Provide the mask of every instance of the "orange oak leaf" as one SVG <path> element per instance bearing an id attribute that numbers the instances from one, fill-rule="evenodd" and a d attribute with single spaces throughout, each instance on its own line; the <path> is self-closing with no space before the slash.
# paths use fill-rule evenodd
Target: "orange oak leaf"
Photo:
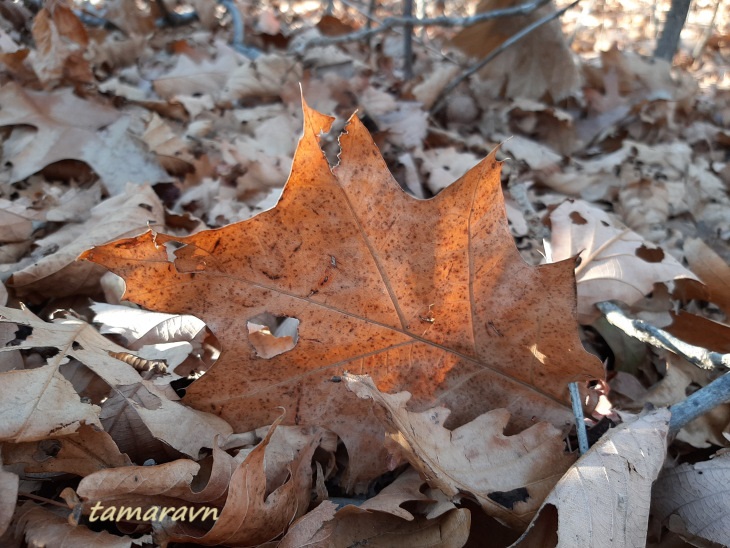
<path id="1" fill-rule="evenodd" d="M 304 132 L 295 154 L 291 174 L 277 207 L 246 221 L 183 238 L 151 232 L 88 250 L 82 258 L 104 265 L 127 280 L 126 298 L 152 310 L 193 314 L 204 320 L 220 340 L 224 350 L 212 370 L 190 386 L 184 401 L 193 407 L 219 414 L 241 432 L 274 422 L 280 405 L 286 409 L 284 424 L 315 424 L 331 429 L 343 439 L 350 456 L 344 486 L 358 489 L 395 464 L 383 447 L 384 432 L 369 403 L 355 398 L 338 379 L 345 371 L 370 375 L 381 392 L 411 392 L 410 410 L 419 411 L 440 405 L 453 410 L 447 426 L 453 429 L 492 409 L 506 408 L 512 416 L 510 428 L 523 429 L 539 418 L 562 428 L 573 419 L 568 407 L 567 383 L 602 376 L 601 363 L 584 351 L 577 335 L 575 284 L 572 260 L 535 267 L 523 263 L 508 230 L 500 179 L 500 166 L 493 153 L 433 199 L 420 201 L 405 194 L 394 180 L 366 129 L 354 116 L 341 137 L 340 164 L 332 170 L 319 146 L 319 132 L 329 130 L 333 119 L 304 106 Z M 286 329 L 286 344 L 265 345 L 261 339 L 274 338 L 284 323 L 297 329 Z"/>

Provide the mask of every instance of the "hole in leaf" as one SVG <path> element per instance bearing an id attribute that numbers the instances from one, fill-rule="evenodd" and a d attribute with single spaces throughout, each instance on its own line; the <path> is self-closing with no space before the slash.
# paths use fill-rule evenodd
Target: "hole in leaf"
<path id="1" fill-rule="evenodd" d="M 574 224 L 579 225 L 583 225 L 587 224 L 588 221 L 579 213 L 575 211 L 572 211 L 569 216 L 573 223 Z"/>
<path id="2" fill-rule="evenodd" d="M 505 508 L 512 510 L 517 503 L 522 502 L 526 502 L 530 497 L 528 490 L 524 487 L 520 487 L 506 492 L 496 491 L 489 493 L 488 497 L 495 502 Z"/>
<path id="3" fill-rule="evenodd" d="M 167 257 L 169 262 L 174 264 L 177 258 L 174 252 L 185 245 L 180 242 L 171 240 L 165 242 L 164 245 L 167 253 Z"/>
<path id="4" fill-rule="evenodd" d="M 640 246 L 642 247 L 637 248 L 635 252 L 636 256 L 648 262 L 653 263 L 657 263 L 661 262 L 664 258 L 664 251 L 660 248 L 649 248 L 644 245 Z"/>
<path id="5" fill-rule="evenodd" d="M 7 343 L 6 346 L 18 346 L 29 337 L 33 334 L 33 327 L 20 324 L 17 324 L 18 329 L 14 332 L 15 338 Z"/>
<path id="6" fill-rule="evenodd" d="M 269 359 L 293 349 L 296 345 L 298 340 L 298 330 L 299 320 L 295 318 L 286 316 L 276 316 L 267 312 L 256 316 L 248 320 L 247 325 L 250 341 L 259 357 Z"/>

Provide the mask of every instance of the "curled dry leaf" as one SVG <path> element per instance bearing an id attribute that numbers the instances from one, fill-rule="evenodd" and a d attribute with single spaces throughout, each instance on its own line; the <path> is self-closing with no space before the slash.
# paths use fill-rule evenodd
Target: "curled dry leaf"
<path id="1" fill-rule="evenodd" d="M 34 253 L 35 261 L 13 275 L 9 282 L 19 297 L 32 301 L 47 298 L 98 292 L 99 281 L 106 271 L 97 267 L 89 268 L 89 264 L 75 261 L 79 254 L 91 245 L 102 243 L 127 235 L 138 234 L 150 227 L 162 224 L 164 219 L 164 207 L 155 193 L 149 185 L 138 186 L 128 185 L 124 192 L 100 203 L 91 210 L 91 217 L 83 224 L 68 224 L 45 238 L 36 240 L 37 249 Z"/>
<path id="2" fill-rule="evenodd" d="M 697 280 L 696 276 L 661 248 L 647 242 L 639 235 L 627 228 L 621 226 L 605 212 L 583 200 L 568 200 L 550 212 L 552 260 L 561 260 L 580 254 L 580 262 L 576 269 L 576 277 L 578 289 L 578 314 L 583 322 L 590 323 L 600 314 L 594 307 L 595 303 L 610 300 L 617 300 L 631 305 L 652 291 L 655 283 L 668 282 L 680 278 Z"/>
<path id="3" fill-rule="evenodd" d="M 525 534 L 514 544 L 514 548 L 553 546 L 560 548 L 611 546 L 618 548 L 629 546 L 645 546 L 646 542 L 652 484 L 659 474 L 666 455 L 666 441 L 670 412 L 666 409 L 658 409 L 642 415 L 632 422 L 623 424 L 607 433 L 580 459 L 564 475 L 547 498 Z"/>
<path id="4" fill-rule="evenodd" d="M 126 298 L 152 310 L 192 314 L 204 320 L 221 342 L 224 351 L 212 369 L 189 387 L 184 401 L 196 408 L 214 412 L 244 432 L 272 422 L 280 405 L 286 409 L 285 424 L 315 424 L 332 430 L 343 439 L 350 455 L 345 487 L 359 488 L 391 467 L 382 443 L 383 428 L 372 414 L 371 405 L 354 397 L 337 379 L 347 370 L 369 374 L 381 391 L 410 391 L 415 410 L 444 405 L 452 409 L 451 424 L 458 427 L 490 409 L 506 408 L 517 428 L 529 426 L 535 415 L 560 427 L 573 419 L 568 404 L 568 382 L 603 376 L 599 361 L 585 352 L 576 334 L 573 261 L 533 267 L 524 263 L 515 247 L 506 220 L 498 163 L 492 154 L 432 200 L 417 200 L 405 194 L 393 179 L 367 130 L 354 116 L 341 139 L 340 164 L 332 171 L 319 145 L 320 131 L 329 129 L 333 119 L 304 106 L 304 134 L 296 151 L 290 178 L 276 207 L 244 222 L 182 238 L 153 232 L 89 250 L 82 257 L 104 265 L 127 280 Z M 248 324 L 267 313 L 281 321 L 291 317 L 299 321 L 297 341 L 292 349 L 266 360 L 248 335 Z"/>
<path id="5" fill-rule="evenodd" d="M 131 462 L 127 455 L 122 454 L 112 438 L 105 432 L 83 424 L 76 433 L 66 436 L 25 443 L 7 443 L 2 446 L 3 461 L 7 464 L 23 464 L 26 473 L 67 473 L 84 476 L 109 468 L 130 466 Z"/>
<path id="6" fill-rule="evenodd" d="M 652 509 L 654 514 L 673 531 L 683 533 L 709 540 L 724 546 L 730 545 L 730 522 L 727 518 L 730 514 L 730 494 L 727 489 L 730 484 L 730 453 L 716 454 L 711 460 L 692 464 L 685 463 L 673 468 L 665 469 L 657 480 L 652 492 Z M 674 521 L 677 517 L 681 522 Z"/>
<path id="7" fill-rule="evenodd" d="M 123 506 L 133 511 L 139 507 L 141 515 L 154 506 L 164 507 L 169 506 L 180 507 L 187 503 L 204 504 L 210 506 L 222 506 L 234 471 L 238 464 L 235 459 L 216 446 L 213 450 L 212 462 L 199 463 L 186 459 L 180 459 L 159 465 L 147 466 L 131 466 L 102 470 L 85 477 L 80 483 L 76 491 L 82 512 L 88 514 L 97 503 L 104 508 Z M 201 481 L 201 477 L 207 477 L 207 482 L 203 485 L 196 485 Z M 66 499 L 76 502 L 72 496 Z"/>
<path id="8" fill-rule="evenodd" d="M 132 366 L 111 356 L 129 354 L 127 349 L 113 343 L 101 335 L 91 326 L 79 320 L 67 319 L 51 323 L 42 321 L 26 309 L 20 310 L 3 307 L 0 311 L 0 323 L 11 322 L 23 327 L 12 347 L 0 347 L 0 352 L 15 349 L 30 349 L 40 347 L 58 348 L 60 352 L 47 360 L 47 365 L 35 369 L 2 373 L 4 387 L 12 380 L 18 387 L 7 389 L 11 397 L 4 399 L 4 416 L 14 417 L 14 421 L 4 424 L 3 437 L 15 441 L 34 441 L 49 437 L 69 434 L 77 430 L 82 422 L 100 427 L 98 407 L 81 403 L 73 387 L 59 372 L 59 367 L 71 357 L 78 360 L 104 380 L 111 388 L 112 394 L 124 402 L 124 408 L 138 417 L 154 437 L 183 453 L 197 458 L 202 447 L 212 447 L 215 434 L 229 435 L 232 429 L 225 421 L 213 415 L 191 409 L 175 401 L 170 401 L 151 381 L 143 380 Z"/>
<path id="9" fill-rule="evenodd" d="M 27 90 L 15 83 L 8 83 L 0 89 L 0 102 L 3 106 L 0 116 L 0 126 L 14 126 L 10 137 L 4 143 L 4 158 L 11 166 L 10 173 L 4 177 L 11 183 L 22 180 L 52 163 L 62 160 L 74 159 L 87 163 L 100 177 L 107 190 L 113 195 L 122 193 L 128 183 L 143 184 L 169 180 L 167 174 L 128 133 L 129 118 L 122 115 L 116 109 L 76 97 L 70 88 L 48 93 Z M 29 131 L 27 126 L 35 126 L 36 132 Z"/>
<path id="10" fill-rule="evenodd" d="M 730 265 L 724 260 L 699 238 L 687 238 L 684 243 L 684 252 L 691 269 L 706 285 L 709 291 L 709 300 L 717 304 L 730 317 Z"/>
<path id="11" fill-rule="evenodd" d="M 207 545 L 256 546 L 269 541 L 281 535 L 295 519 L 305 514 L 309 506 L 312 477 L 312 457 L 322 438 L 324 432 L 318 428 L 312 431 L 307 443 L 288 464 L 286 474 L 276 474 L 282 481 L 271 484 L 268 478 L 269 472 L 265 467 L 265 454 L 282 416 L 272 426 L 263 440 L 248 454 L 231 476 L 227 499 L 213 527 L 208 532 L 192 533 L 182 522 L 164 523 L 154 523 L 158 538 L 174 542 L 192 542 Z"/>
<path id="12" fill-rule="evenodd" d="M 491 411 L 452 431 L 442 427 L 451 412 L 442 407 L 416 413 L 405 409 L 410 396 L 407 392 L 392 395 L 380 393 L 368 376 L 345 375 L 344 380 L 347 386 L 361 398 L 371 399 L 386 412 L 384 420 L 390 443 L 402 451 L 410 463 L 425 476 L 430 484 L 452 497 L 463 495 L 475 497 L 486 513 L 516 528 L 525 528 L 542 502 L 558 480 L 574 461 L 574 457 L 564 451 L 563 432 L 543 421 L 517 434 L 507 437 L 503 432 L 509 420 L 509 413 L 500 409 Z"/>

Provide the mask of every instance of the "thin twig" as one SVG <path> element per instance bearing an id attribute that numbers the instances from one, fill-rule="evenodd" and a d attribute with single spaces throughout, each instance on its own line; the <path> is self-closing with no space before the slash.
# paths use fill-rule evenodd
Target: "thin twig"
<path id="1" fill-rule="evenodd" d="M 528 15 L 551 0 L 533 0 L 532 2 L 509 8 L 499 9 L 481 13 L 468 17 L 449 17 L 443 16 L 432 18 L 396 17 L 389 17 L 383 20 L 377 28 L 367 28 L 340 36 L 314 38 L 306 43 L 306 47 L 320 46 L 367 40 L 371 37 L 397 27 L 411 26 L 413 27 L 434 26 L 447 27 L 470 26 L 476 23 L 502 17 L 521 15 Z"/>
<path id="2" fill-rule="evenodd" d="M 441 92 L 438 99 L 434 103 L 430 110 L 431 115 L 438 112 L 444 104 L 446 97 L 460 84 L 482 68 L 507 49 L 543 25 L 559 17 L 568 10 L 578 4 L 581 0 L 575 0 L 574 2 L 555 12 L 547 15 L 527 26 L 517 33 L 513 35 L 492 51 L 485 57 L 470 67 L 459 76 L 450 82 Z"/>
<path id="3" fill-rule="evenodd" d="M 604 314 L 608 322 L 630 336 L 653 346 L 670 351 L 682 357 L 691 363 L 703 369 L 713 369 L 719 367 L 730 368 L 730 354 L 722 354 L 689 344 L 677 338 L 665 331 L 641 320 L 628 318 L 618 306 L 608 301 L 595 304 L 597 308 Z"/>
<path id="4" fill-rule="evenodd" d="M 413 32 L 414 28 L 412 24 L 404 24 L 403 63 L 403 77 L 404 81 L 408 81 L 412 79 L 413 73 Z M 403 0 L 403 14 L 404 18 L 412 19 L 413 11 L 413 0 Z"/>
<path id="5" fill-rule="evenodd" d="M 569 384 L 572 407 L 575 419 L 580 454 L 583 455 L 589 450 L 589 446 L 584 418 L 580 393 L 576 381 Z"/>
<path id="6" fill-rule="evenodd" d="M 243 19 L 234 1 L 232 0 L 218 0 L 218 3 L 226 9 L 231 18 L 233 29 L 233 38 L 231 44 L 232 48 L 250 59 L 255 59 L 262 54 L 258 49 L 249 47 L 244 44 L 245 35 Z"/>
<path id="7" fill-rule="evenodd" d="M 691 395 L 684 400 L 670 407 L 671 415 L 669 426 L 669 435 L 674 438 L 681 428 L 693 420 L 706 413 L 721 404 L 730 403 L 730 374 L 725 374 Z"/>
<path id="8" fill-rule="evenodd" d="M 433 47 L 420 38 L 416 37 L 415 42 L 422 46 L 427 51 L 437 56 L 446 61 L 455 64 L 459 63 L 444 53 L 441 49 Z M 357 11 L 368 20 L 379 25 L 383 25 L 383 21 L 371 14 L 361 11 L 360 7 L 348 0 L 339 0 L 342 4 Z M 297 49 L 297 51 L 309 47 L 312 42 L 308 41 L 303 43 L 302 47 Z M 323 37 L 324 42 L 321 44 L 314 43 L 314 46 L 319 45 L 326 45 L 330 43 L 328 37 Z M 395 34 L 402 34 L 402 29 L 395 27 L 392 29 Z M 331 37 L 337 39 L 340 37 Z M 317 41 L 321 39 L 313 39 Z"/>

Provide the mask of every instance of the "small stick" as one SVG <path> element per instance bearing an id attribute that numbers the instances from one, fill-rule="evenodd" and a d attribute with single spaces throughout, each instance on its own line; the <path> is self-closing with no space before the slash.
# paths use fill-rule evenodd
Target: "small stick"
<path id="1" fill-rule="evenodd" d="M 248 47 L 244 45 L 245 35 L 243 19 L 233 0 L 218 0 L 218 3 L 226 9 L 231 18 L 233 29 L 233 38 L 231 44 L 232 48 L 252 60 L 260 56 L 261 52 L 255 48 Z"/>
<path id="2" fill-rule="evenodd" d="M 403 77 L 404 81 L 408 81 L 412 79 L 413 75 L 413 30 L 414 28 L 412 24 L 406 24 L 404 27 L 404 38 L 403 53 L 404 57 L 403 64 Z M 413 0 L 403 0 L 403 14 L 404 18 L 413 19 Z"/>
<path id="3" fill-rule="evenodd" d="M 583 412 L 581 398 L 576 381 L 569 384 L 572 407 L 574 413 L 580 454 L 583 455 L 589 450 L 589 446 Z"/>
<path id="4" fill-rule="evenodd" d="M 695 392 L 684 400 L 670 407 L 671 415 L 669 426 L 669 436 L 674 437 L 683 426 L 719 405 L 730 402 L 730 374 L 726 373 L 706 386 Z"/>
<path id="5" fill-rule="evenodd" d="M 465 80 L 478 71 L 507 49 L 522 39 L 541 26 L 557 18 L 570 9 L 578 4 L 581 0 L 575 0 L 574 2 L 555 12 L 547 15 L 527 26 L 506 40 L 482 59 L 470 67 L 459 76 L 450 82 L 441 92 L 438 99 L 434 103 L 429 112 L 433 114 L 440 110 L 444 104 L 445 100 L 454 89 Z"/>
<path id="6" fill-rule="evenodd" d="M 607 300 L 596 304 L 597 308 L 604 314 L 608 322 L 630 336 L 658 348 L 668 350 L 682 357 L 691 363 L 703 369 L 713 369 L 719 367 L 730 368 L 730 354 L 722 354 L 689 344 L 675 337 L 663 330 L 638 319 L 634 319 L 627 317 L 618 306 Z"/>

